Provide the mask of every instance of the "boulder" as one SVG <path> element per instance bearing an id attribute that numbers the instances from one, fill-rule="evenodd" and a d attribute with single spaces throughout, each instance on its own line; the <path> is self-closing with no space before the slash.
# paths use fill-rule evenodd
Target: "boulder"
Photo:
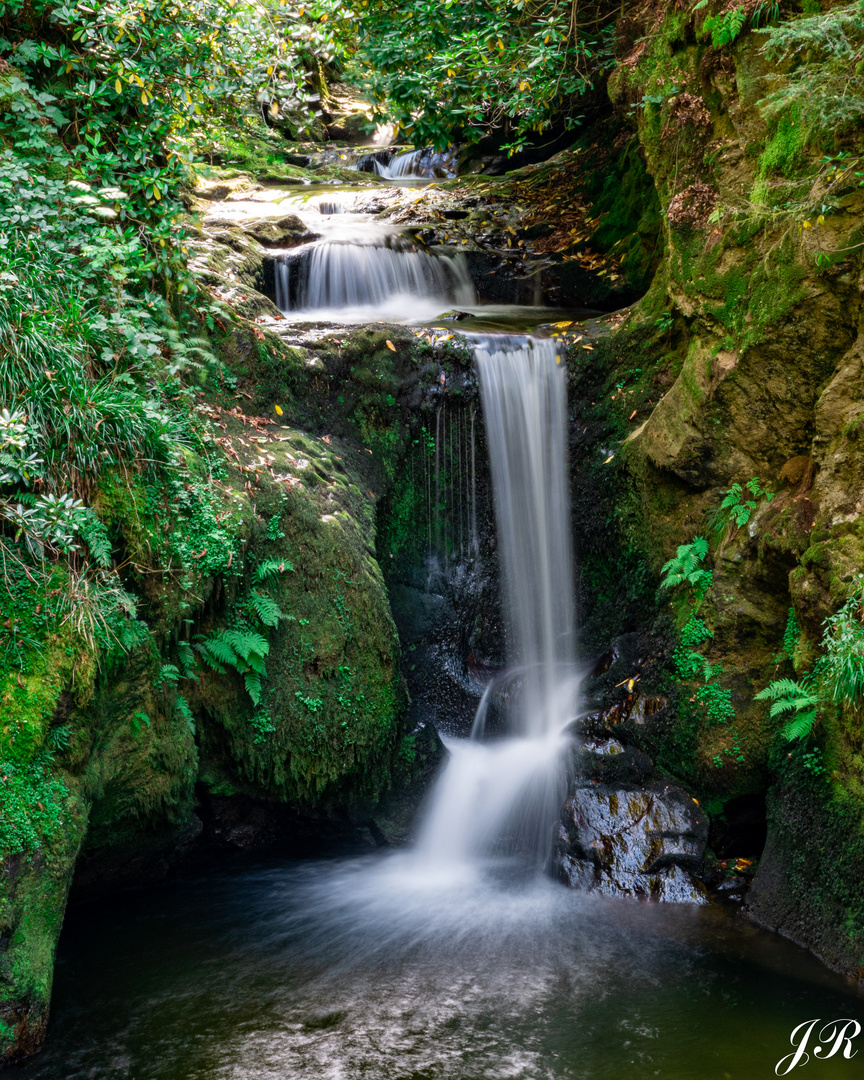
<path id="1" fill-rule="evenodd" d="M 241 174 L 234 177 L 200 182 L 194 192 L 197 197 L 211 201 L 221 201 L 226 199 L 230 196 L 252 190 L 257 187 L 248 175 Z"/>
<path id="2" fill-rule="evenodd" d="M 708 834 L 708 820 L 695 801 L 681 788 L 656 784 L 641 788 L 579 781 L 566 801 L 556 830 L 553 863 L 560 879 L 572 887 L 614 895 L 681 903 L 707 903 L 706 888 L 690 875 L 702 866 Z M 624 756 L 625 750 L 608 747 L 605 755 L 611 760 Z"/>
<path id="3" fill-rule="evenodd" d="M 288 215 L 275 221 L 266 219 L 253 222 L 244 226 L 244 233 L 253 238 L 266 247 L 292 247 L 315 239 L 316 235 L 308 230 L 300 218 L 295 215 Z"/>

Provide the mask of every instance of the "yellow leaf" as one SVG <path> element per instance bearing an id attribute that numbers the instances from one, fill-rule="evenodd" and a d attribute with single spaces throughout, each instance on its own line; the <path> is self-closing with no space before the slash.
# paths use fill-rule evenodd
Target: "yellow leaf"
<path id="1" fill-rule="evenodd" d="M 322 22 L 327 21 L 328 17 L 328 13 L 325 13 L 320 16 L 320 21 Z"/>
<path id="2" fill-rule="evenodd" d="M 152 188 L 154 196 L 157 201 L 162 199 L 161 192 L 159 188 L 156 184 L 153 184 Z"/>
<path id="3" fill-rule="evenodd" d="M 272 74 L 274 70 L 274 67 L 275 66 L 271 65 L 267 67 L 266 73 L 268 76 Z"/>
<path id="4" fill-rule="evenodd" d="M 279 106 L 277 101 L 273 101 L 270 105 L 270 115 L 274 116 L 278 115 L 279 111 Z"/>
<path id="5" fill-rule="evenodd" d="M 520 91 L 524 91 L 528 86 L 527 82 L 523 80 L 519 83 L 518 88 Z"/>
<path id="6" fill-rule="evenodd" d="M 117 94 L 121 94 L 123 89 L 121 80 L 117 77 L 114 87 Z"/>
<path id="7" fill-rule="evenodd" d="M 397 351 L 395 345 L 388 339 L 385 343 L 388 348 L 389 349 L 394 352 L 396 352 Z"/>
<path id="8" fill-rule="evenodd" d="M 804 229 L 808 229 L 812 228 L 812 226 L 810 222 L 805 220 L 803 223 L 803 227 Z"/>
<path id="9" fill-rule="evenodd" d="M 275 406 L 275 410 L 278 416 L 284 415 L 283 414 L 283 409 L 277 403 Z"/>
<path id="10" fill-rule="evenodd" d="M 498 46 L 499 50 L 503 51 L 505 47 L 502 39 L 498 38 Z"/>
<path id="11" fill-rule="evenodd" d="M 548 44 L 550 40 L 551 35 L 547 34 L 544 39 L 544 44 Z"/>
<path id="12" fill-rule="evenodd" d="M 589 351 L 593 351 L 593 346 L 585 344 L 584 345 L 583 343 L 582 348 Z"/>
<path id="13" fill-rule="evenodd" d="M 612 454 L 605 460 L 603 464 L 607 464 L 613 460 L 614 456 L 614 454 Z"/>
<path id="14" fill-rule="evenodd" d="M 141 97 L 142 104 L 146 105 L 148 102 L 148 96 L 146 90 L 142 90 Z"/>
<path id="15" fill-rule="evenodd" d="M 817 218 L 817 225 L 824 225 L 825 221 L 825 219 L 824 215 L 820 214 Z"/>
<path id="16" fill-rule="evenodd" d="M 552 324 L 557 328 L 565 328 L 573 325 L 573 321 L 563 321 Z"/>

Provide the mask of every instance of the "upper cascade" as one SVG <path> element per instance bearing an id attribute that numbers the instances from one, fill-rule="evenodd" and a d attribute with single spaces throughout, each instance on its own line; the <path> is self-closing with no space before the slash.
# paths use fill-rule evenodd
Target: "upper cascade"
<path id="1" fill-rule="evenodd" d="M 357 165 L 359 171 L 373 172 L 384 178 L 399 179 L 411 178 L 432 179 L 450 179 L 455 177 L 458 173 L 455 149 L 451 147 L 444 151 L 437 151 L 429 147 L 393 155 L 386 151 L 379 151 L 361 158 Z"/>
<path id="2" fill-rule="evenodd" d="M 335 241 L 315 244 L 301 252 L 278 260 L 275 267 L 276 304 L 284 312 L 300 312 L 338 321 L 360 321 L 385 318 L 396 319 L 433 317 L 452 304 L 470 305 L 476 303 L 476 295 L 464 259 L 438 257 L 419 250 L 412 243 L 390 236 L 384 241 L 360 243 Z"/>

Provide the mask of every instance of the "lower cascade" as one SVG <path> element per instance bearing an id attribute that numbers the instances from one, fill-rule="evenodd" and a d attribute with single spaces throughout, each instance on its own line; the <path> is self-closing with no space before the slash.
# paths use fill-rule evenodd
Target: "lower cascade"
<path id="1" fill-rule="evenodd" d="M 566 376 L 554 341 L 528 337 L 480 336 L 470 339 L 475 354 L 490 455 L 512 691 L 503 738 L 485 740 L 485 695 L 469 740 L 448 740 L 450 759 L 436 787 L 417 846 L 417 856 L 456 864 L 506 848 L 541 864 L 547 856 L 555 812 L 563 794 L 565 751 L 570 741 L 565 730 L 573 719 L 578 683 L 574 663 L 571 551 L 566 451 Z"/>

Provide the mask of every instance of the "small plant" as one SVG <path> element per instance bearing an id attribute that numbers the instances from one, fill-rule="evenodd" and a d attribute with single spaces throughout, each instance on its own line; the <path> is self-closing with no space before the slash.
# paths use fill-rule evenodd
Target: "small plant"
<path id="1" fill-rule="evenodd" d="M 697 618 L 692 614 L 682 629 L 680 640 L 681 644 L 673 655 L 673 662 L 679 677 L 685 680 L 695 679 L 703 670 L 705 661 L 701 653 L 694 651 L 698 646 L 713 637 L 712 632 L 708 629 L 703 620 Z"/>
<path id="2" fill-rule="evenodd" d="M 285 534 L 280 527 L 280 514 L 275 514 L 269 519 L 266 535 L 266 539 L 273 541 L 280 539 L 284 539 Z"/>
<path id="3" fill-rule="evenodd" d="M 780 663 L 786 659 L 792 660 L 800 639 L 801 631 L 795 615 L 794 608 L 790 607 L 788 613 L 787 623 L 784 631 L 782 648 L 773 658 L 775 663 Z"/>
<path id="4" fill-rule="evenodd" d="M 245 687 L 255 706 L 259 705 L 261 696 L 261 678 L 265 671 L 265 658 L 269 652 L 269 643 L 260 633 L 247 629 L 225 629 L 202 639 L 191 645 L 210 668 L 223 674 L 230 668 L 243 675 Z"/>
<path id="5" fill-rule="evenodd" d="M 860 702 L 864 696 L 864 577 L 859 577 L 849 598 L 840 610 L 826 620 L 823 641 L 824 655 L 820 662 L 820 672 L 826 689 L 835 702 L 843 702 L 854 705 Z"/>
<path id="6" fill-rule="evenodd" d="M 704 685 L 697 690 L 695 697 L 697 703 L 702 707 L 709 722 L 713 725 L 722 724 L 735 719 L 735 712 L 731 702 L 731 690 L 722 688 L 711 680 L 724 671 L 720 665 L 712 665 L 703 659 L 703 675 L 705 680 Z"/>
<path id="7" fill-rule="evenodd" d="M 792 714 L 781 730 L 781 736 L 788 741 L 806 739 L 811 733 L 816 723 L 818 707 L 820 703 L 818 693 L 811 683 L 805 681 L 801 683 L 785 678 L 773 681 L 755 696 L 755 700 L 766 700 L 771 702 L 770 717 Z"/>
<path id="8" fill-rule="evenodd" d="M 747 524 L 754 510 L 758 508 L 760 500 L 771 501 L 775 495 L 762 488 L 758 477 L 750 479 L 743 485 L 736 483 L 729 489 L 714 519 L 715 530 L 721 532 L 730 527 L 736 530 Z"/>
<path id="9" fill-rule="evenodd" d="M 819 776 L 827 773 L 827 769 L 824 764 L 821 752 L 818 747 L 814 747 L 811 751 L 805 752 L 802 757 L 802 763 L 805 769 L 813 776 Z"/>
<path id="10" fill-rule="evenodd" d="M 248 721 L 254 732 L 253 741 L 257 744 L 265 742 L 268 735 L 274 733 L 276 728 L 266 707 L 260 706 L 250 718 Z"/>
<path id="11" fill-rule="evenodd" d="M 712 45 L 716 50 L 734 42 L 742 32 L 747 22 L 747 14 L 745 8 L 737 8 L 714 16 L 710 16 L 705 20 L 704 29 L 711 33 Z M 698 3 L 697 8 L 704 5 Z"/>
<path id="12" fill-rule="evenodd" d="M 687 583 L 697 596 L 701 596 L 711 585 L 713 578 L 712 572 L 704 569 L 701 565 L 708 553 L 708 540 L 698 536 L 690 544 L 678 546 L 675 557 L 666 562 L 660 571 L 663 576 L 661 587 L 672 588 Z"/>

